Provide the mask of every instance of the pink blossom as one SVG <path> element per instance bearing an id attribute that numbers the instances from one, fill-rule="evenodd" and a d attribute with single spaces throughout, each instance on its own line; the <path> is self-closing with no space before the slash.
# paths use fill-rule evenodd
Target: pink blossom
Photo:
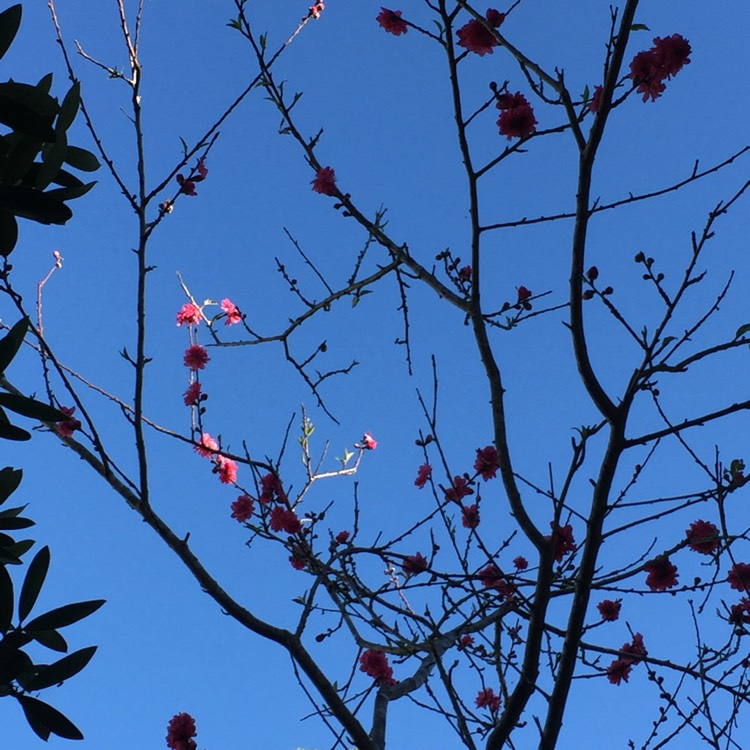
<path id="1" fill-rule="evenodd" d="M 351 533 L 347 530 L 343 530 L 338 533 L 335 537 L 335 541 L 340 544 L 345 544 L 348 540 Z"/>
<path id="2" fill-rule="evenodd" d="M 417 477 L 414 482 L 414 483 L 419 489 L 423 489 L 427 482 L 430 478 L 432 473 L 432 469 L 431 465 L 427 464 L 422 464 L 418 470 Z"/>
<path id="3" fill-rule="evenodd" d="M 575 550 L 575 542 L 572 530 L 572 526 L 568 524 L 562 527 L 557 527 L 556 534 L 554 525 L 551 521 L 550 525 L 553 529 L 553 533 L 555 537 L 555 558 L 556 562 L 560 563 L 566 554 Z M 546 537 L 547 540 L 552 539 L 552 534 Z"/>
<path id="4" fill-rule="evenodd" d="M 642 94 L 644 103 L 650 98 L 653 102 L 662 94 L 666 87 L 664 81 L 677 74 L 685 64 L 689 64 L 691 49 L 689 42 L 678 34 L 674 34 L 665 38 L 654 37 L 654 45 L 651 49 L 639 52 L 630 63 L 630 77 L 636 87 L 637 92 Z"/>
<path id="5" fill-rule="evenodd" d="M 623 645 L 620 650 L 625 656 L 618 658 L 611 663 L 607 670 L 607 676 L 609 681 L 613 684 L 620 685 L 622 680 L 627 682 L 633 665 L 638 663 L 646 657 L 648 653 L 643 642 L 643 636 L 639 633 L 635 633 L 631 642 Z"/>
<path id="6" fill-rule="evenodd" d="M 195 379 L 188 387 L 183 396 L 183 399 L 186 406 L 198 406 L 202 396 L 201 391 L 201 383 Z"/>
<path id="7" fill-rule="evenodd" d="M 491 32 L 475 17 L 457 31 L 457 35 L 459 40 L 458 45 L 481 56 L 488 54 L 492 54 L 494 47 L 498 46 L 499 42 Z M 501 25 L 505 18 L 505 14 L 499 12 L 493 9 L 489 9 L 485 15 L 490 25 L 497 28 Z"/>
<path id="8" fill-rule="evenodd" d="M 459 269 L 458 274 L 458 279 L 463 282 L 469 282 L 471 279 L 473 271 L 471 265 L 466 265 Z"/>
<path id="9" fill-rule="evenodd" d="M 607 669 L 607 677 L 610 683 L 617 685 L 620 685 L 623 680 L 627 683 L 632 669 L 632 663 L 624 659 L 615 659 Z"/>
<path id="10" fill-rule="evenodd" d="M 392 668 L 389 666 L 386 654 L 381 651 L 375 650 L 366 650 L 360 657 L 360 671 L 374 678 L 383 684 L 387 685 L 391 685 L 395 684 Z"/>
<path id="11" fill-rule="evenodd" d="M 517 570 L 521 571 L 528 568 L 528 562 L 525 557 L 521 556 L 517 556 L 513 561 L 513 563 Z"/>
<path id="12" fill-rule="evenodd" d="M 219 447 L 217 441 L 212 438 L 209 433 L 203 433 L 201 436 L 200 443 L 193 448 L 200 455 L 204 457 L 210 457 L 218 451 Z"/>
<path id="13" fill-rule="evenodd" d="M 334 195 L 336 190 L 335 181 L 335 173 L 332 167 L 323 167 L 316 173 L 316 177 L 311 182 L 313 191 L 319 193 L 329 196 Z"/>
<path id="14" fill-rule="evenodd" d="M 202 317 L 201 311 L 199 307 L 192 303 L 186 303 L 181 307 L 176 316 L 177 326 L 188 325 L 196 325 L 200 324 Z"/>
<path id="15" fill-rule="evenodd" d="M 236 462 L 223 456 L 217 456 L 215 460 L 216 462 L 216 470 L 219 476 L 221 483 L 228 484 L 233 484 L 236 482 L 238 469 Z"/>
<path id="16" fill-rule="evenodd" d="M 597 113 L 600 105 L 603 88 L 601 85 L 597 85 L 594 90 L 594 92 L 590 102 L 588 106 L 589 111 L 593 113 Z"/>
<path id="17" fill-rule="evenodd" d="M 717 550 L 719 546 L 719 529 L 712 523 L 707 521 L 699 520 L 691 524 L 686 531 L 686 536 L 689 548 L 701 554 L 711 554 Z"/>
<path id="18" fill-rule="evenodd" d="M 186 713 L 181 713 L 176 715 L 169 721 L 168 728 L 168 734 L 166 738 L 167 746 L 173 750 L 196 750 L 197 744 L 192 738 L 197 735 L 195 721 L 192 716 Z"/>
<path id="19" fill-rule="evenodd" d="M 410 576 L 414 576 L 427 570 L 429 565 L 427 560 L 419 551 L 413 555 L 408 556 L 403 560 L 402 568 L 405 573 Z"/>
<path id="20" fill-rule="evenodd" d="M 728 619 L 732 624 L 741 625 L 750 623 L 750 599 L 744 596 L 738 604 L 731 605 L 730 612 Z"/>
<path id="21" fill-rule="evenodd" d="M 466 506 L 462 506 L 462 525 L 466 528 L 473 529 L 477 528 L 480 522 L 480 516 L 479 509 L 477 504 Z"/>
<path id="22" fill-rule="evenodd" d="M 225 325 L 233 325 L 242 322 L 242 315 L 238 307 L 229 299 L 226 298 L 221 301 L 221 307 L 226 315 L 225 321 Z"/>
<path id="23" fill-rule="evenodd" d="M 369 432 L 365 432 L 360 442 L 361 443 L 355 443 L 355 447 L 362 450 L 373 450 L 377 448 L 378 443 L 372 436 Z"/>
<path id="24" fill-rule="evenodd" d="M 60 407 L 60 411 L 67 415 L 66 419 L 56 423 L 55 428 L 56 432 L 61 436 L 67 438 L 72 438 L 74 431 L 81 429 L 81 421 L 71 416 L 76 412 L 76 407 L 66 407 Z"/>
<path id="25" fill-rule="evenodd" d="M 469 634 L 465 634 L 460 637 L 458 647 L 460 651 L 474 644 L 474 640 L 473 636 Z"/>
<path id="26" fill-rule="evenodd" d="M 474 490 L 470 487 L 466 478 L 461 476 L 455 476 L 453 480 L 452 487 L 445 491 L 445 501 L 451 501 L 458 502 L 463 498 L 474 494 Z"/>
<path id="27" fill-rule="evenodd" d="M 736 563 L 730 570 L 728 574 L 727 579 L 732 589 L 744 592 L 750 592 L 750 565 L 743 563 Z"/>
<path id="28" fill-rule="evenodd" d="M 499 459 L 495 445 L 489 445 L 482 449 L 477 449 L 477 456 L 474 464 L 474 468 L 481 476 L 484 481 L 494 478 L 499 467 Z"/>
<path id="29" fill-rule="evenodd" d="M 184 360 L 184 365 L 194 372 L 201 369 L 204 369 L 207 363 L 210 359 L 204 347 L 197 345 L 192 345 L 185 351 Z"/>
<path id="30" fill-rule="evenodd" d="M 601 616 L 602 621 L 616 621 L 619 617 L 621 606 L 621 599 L 615 600 L 603 600 L 597 604 L 597 608 Z"/>
<path id="31" fill-rule="evenodd" d="M 252 497 L 246 494 L 241 494 L 231 505 L 232 512 L 231 517 L 242 523 L 246 522 L 252 515 L 254 508 L 254 501 Z"/>
<path id="32" fill-rule="evenodd" d="M 524 95 L 520 91 L 513 94 L 506 93 L 498 96 L 496 107 L 502 111 L 497 122 L 500 135 L 505 135 L 509 140 L 514 137 L 524 138 L 532 134 L 537 123 L 532 107 Z"/>
<path id="33" fill-rule="evenodd" d="M 664 591 L 677 585 L 678 581 L 678 574 L 676 566 L 670 562 L 668 556 L 660 555 L 645 565 L 645 570 L 649 571 L 646 580 L 646 585 L 653 591 Z"/>
<path id="34" fill-rule="evenodd" d="M 515 591 L 515 587 L 509 583 L 500 569 L 493 562 L 479 571 L 478 575 L 484 587 L 494 589 L 503 597 L 511 598 Z"/>
<path id="35" fill-rule="evenodd" d="M 381 11 L 376 18 L 381 27 L 387 32 L 397 36 L 403 34 L 407 33 L 408 29 L 407 23 L 401 18 L 402 14 L 401 10 L 394 11 L 381 7 Z"/>
<path id="36" fill-rule="evenodd" d="M 280 479 L 275 474 L 269 473 L 261 477 L 261 493 L 259 500 L 262 504 L 266 505 L 276 500 L 283 502 L 287 500 Z"/>
<path id="37" fill-rule="evenodd" d="M 301 523 L 294 511 L 286 508 L 280 505 L 276 505 L 271 511 L 270 518 L 270 525 L 273 531 L 283 531 L 290 534 L 294 534 L 300 532 L 302 528 Z"/>
<path id="38" fill-rule="evenodd" d="M 479 708 L 488 708 L 492 713 L 496 713 L 498 711 L 500 704 L 500 697 L 495 694 L 492 688 L 486 688 L 478 692 L 476 699 L 476 706 Z"/>

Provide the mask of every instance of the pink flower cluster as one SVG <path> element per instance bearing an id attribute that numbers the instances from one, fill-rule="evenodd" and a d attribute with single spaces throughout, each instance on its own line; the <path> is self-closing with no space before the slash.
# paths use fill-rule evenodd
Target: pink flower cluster
<path id="1" fill-rule="evenodd" d="M 677 567 L 671 563 L 668 556 L 664 555 L 660 555 L 647 563 L 644 568 L 648 573 L 646 580 L 646 585 L 653 591 L 664 591 L 677 585 L 678 581 L 678 574 Z"/>
<path id="2" fill-rule="evenodd" d="M 402 565 L 403 570 L 406 575 L 411 576 L 417 575 L 427 570 L 429 566 L 427 559 L 419 552 L 418 552 L 413 555 L 410 555 L 405 558 Z"/>
<path id="3" fill-rule="evenodd" d="M 474 18 L 457 31 L 458 45 L 481 56 L 493 53 L 493 49 L 500 44 L 493 33 L 478 19 Z M 486 13 L 487 24 L 494 28 L 499 28 L 505 20 L 505 14 L 493 9 L 488 9 Z"/>
<path id="4" fill-rule="evenodd" d="M 219 454 L 219 446 L 216 440 L 211 437 L 209 433 L 202 433 L 200 442 L 195 447 L 196 452 L 203 457 L 211 458 L 214 463 L 214 467 L 213 471 L 218 474 L 221 482 L 225 484 L 234 484 L 237 479 L 238 468 L 235 461 Z"/>
<path id="5" fill-rule="evenodd" d="M 500 704 L 500 697 L 495 694 L 492 688 L 485 688 L 478 692 L 475 703 L 478 708 L 488 708 L 492 713 L 496 713 L 498 711 Z"/>
<path id="6" fill-rule="evenodd" d="M 67 415 L 66 419 L 56 423 L 55 428 L 56 432 L 61 436 L 65 438 L 72 438 L 74 431 L 81 429 L 81 421 L 73 417 L 76 407 L 60 407 L 60 411 Z"/>
<path id="7" fill-rule="evenodd" d="M 168 727 L 168 733 L 166 738 L 167 746 L 173 750 L 196 750 L 197 746 L 196 742 L 192 738 L 196 736 L 197 732 L 194 718 L 190 715 L 184 712 L 174 716 L 169 722 Z"/>
<path id="8" fill-rule="evenodd" d="M 497 97 L 496 106 L 501 113 L 497 122 L 500 134 L 507 136 L 508 140 L 514 137 L 523 138 L 530 136 L 536 129 L 537 122 L 532 107 L 524 95 L 520 91 L 513 94 L 502 94 Z M 520 300 L 520 287 L 519 289 L 519 302 Z"/>
<path id="9" fill-rule="evenodd" d="M 654 45 L 651 49 L 639 52 L 630 63 L 630 77 L 637 88 L 637 92 L 643 95 L 643 102 L 650 98 L 653 102 L 662 94 L 666 87 L 664 82 L 677 74 L 683 66 L 690 63 L 691 46 L 685 38 L 677 33 L 665 38 L 653 38 Z"/>
<path id="10" fill-rule="evenodd" d="M 202 181 L 207 177 L 208 171 L 204 163 L 204 159 L 203 157 L 198 160 L 194 173 L 186 179 L 182 174 L 178 174 L 176 178 L 180 186 L 180 192 L 190 196 L 197 196 L 196 188 L 195 184 Z"/>
<path id="11" fill-rule="evenodd" d="M 607 622 L 616 621 L 619 617 L 621 606 L 621 599 L 615 600 L 604 600 L 596 605 L 603 621 Z"/>
<path id="12" fill-rule="evenodd" d="M 492 563 L 478 571 L 478 575 L 484 588 L 493 589 L 503 598 L 512 598 L 516 590 L 515 586 L 509 582 L 503 573 L 496 564 Z"/>
<path id="13" fill-rule="evenodd" d="M 627 682 L 629 678 L 633 665 L 638 663 L 644 659 L 648 653 L 643 642 L 643 637 L 640 633 L 636 633 L 633 637 L 632 641 L 623 645 L 620 650 L 625 655 L 613 661 L 607 669 L 607 677 L 610 683 L 618 685 L 623 681 Z"/>
<path id="14" fill-rule="evenodd" d="M 378 650 L 366 650 L 360 657 L 360 670 L 371 677 L 375 678 L 380 684 L 390 685 L 394 685 L 396 681 L 393 677 L 393 671 L 388 662 L 386 654 Z"/>
<path id="15" fill-rule="evenodd" d="M 575 550 L 575 542 L 571 525 L 567 525 L 560 527 L 556 527 L 551 521 L 550 525 L 553 530 L 553 534 L 545 537 L 548 541 L 554 537 L 555 549 L 555 561 L 560 563 L 565 555 Z"/>
<path id="16" fill-rule="evenodd" d="M 311 182 L 313 191 L 328 196 L 333 196 L 336 190 L 335 179 L 336 181 L 334 169 L 330 167 L 324 167 L 317 171 L 316 176 Z"/>
<path id="17" fill-rule="evenodd" d="M 407 33 L 408 29 L 407 23 L 401 18 L 402 14 L 401 10 L 392 11 L 381 6 L 381 11 L 376 18 L 380 26 L 387 32 L 397 36 Z"/>

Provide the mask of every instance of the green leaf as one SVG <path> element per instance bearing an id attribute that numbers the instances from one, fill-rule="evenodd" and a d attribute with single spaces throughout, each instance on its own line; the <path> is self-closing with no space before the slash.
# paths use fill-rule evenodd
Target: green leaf
<path id="1" fill-rule="evenodd" d="M 0 341 L 0 373 L 4 372 L 17 353 L 22 343 L 28 328 L 28 320 L 24 318 L 15 324 L 5 336 Z"/>
<path id="2" fill-rule="evenodd" d="M 43 631 L 35 631 L 33 635 L 33 639 L 42 645 L 49 649 L 63 653 L 68 652 L 68 646 L 65 640 L 59 632 L 55 630 L 47 630 Z"/>
<path id="3" fill-rule="evenodd" d="M 23 476 L 23 471 L 20 469 L 15 469 L 11 467 L 5 467 L 0 472 L 0 505 L 2 505 L 19 486 Z"/>
<path id="4" fill-rule="evenodd" d="M 25 218 L 44 224 L 65 224 L 72 216 L 72 211 L 60 201 L 46 194 L 33 189 L 20 186 L 0 186 L 0 210 L 10 211 L 18 217 Z"/>
<path id="5" fill-rule="evenodd" d="M 18 225 L 15 216 L 9 212 L 0 212 L 0 255 L 7 257 L 13 250 L 17 244 L 18 236 Z"/>
<path id="6" fill-rule="evenodd" d="M 743 337 L 750 332 L 750 324 L 744 324 L 738 328 L 734 339 L 738 339 Z"/>
<path id="7" fill-rule="evenodd" d="M 16 35 L 19 28 L 22 16 L 22 6 L 17 4 L 0 13 L 0 60 L 6 54 L 12 43 Z"/>
<path id="8" fill-rule="evenodd" d="M 99 169 L 100 163 L 98 159 L 93 153 L 81 148 L 68 145 L 64 161 L 72 167 L 79 170 L 89 172 Z"/>
<path id="9" fill-rule="evenodd" d="M 55 629 L 69 625 L 78 621 L 90 615 L 102 606 L 106 600 L 92 600 L 67 605 L 57 608 L 35 618 L 25 625 L 25 630 L 28 632 L 40 630 L 46 630 Z"/>
<path id="10" fill-rule="evenodd" d="M 14 607 L 14 597 L 12 580 L 5 566 L 0 566 L 0 633 L 5 634 L 10 627 L 13 615 Z"/>
<path id="11" fill-rule="evenodd" d="M 72 86 L 66 95 L 60 107 L 60 111 L 55 129 L 58 136 L 69 129 L 73 122 L 78 112 L 80 104 L 80 84 L 76 81 Z"/>
<path id="12" fill-rule="evenodd" d="M 19 695 L 17 698 L 20 703 L 31 728 L 40 738 L 46 741 L 51 733 L 67 739 L 83 739 L 83 735 L 77 727 L 59 711 L 48 704 L 29 696 Z"/>
<path id="13" fill-rule="evenodd" d="M 39 690 L 59 684 L 70 678 L 81 671 L 89 662 L 97 650 L 97 646 L 91 646 L 76 651 L 41 669 L 36 676 L 25 685 L 26 690 L 31 691 Z"/>
<path id="14" fill-rule="evenodd" d="M 0 406 L 14 412 L 30 418 L 48 422 L 57 422 L 66 419 L 66 415 L 56 408 L 37 400 L 25 396 L 8 393 L 0 393 Z"/>
<path id="15" fill-rule="evenodd" d="M 19 600 L 19 619 L 21 622 L 28 616 L 37 600 L 49 568 L 50 558 L 50 549 L 46 546 L 39 550 L 30 564 L 25 577 L 22 587 Z"/>
<path id="16" fill-rule="evenodd" d="M 637 23 L 639 24 L 632 24 L 630 28 L 630 30 L 634 32 L 641 31 L 650 31 L 649 27 L 644 24 L 643 24 Z"/>

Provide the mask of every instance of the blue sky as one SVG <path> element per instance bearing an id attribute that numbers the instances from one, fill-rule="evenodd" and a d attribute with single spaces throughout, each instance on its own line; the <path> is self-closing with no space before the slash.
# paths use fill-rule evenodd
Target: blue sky
<path id="1" fill-rule="evenodd" d="M 71 645 L 100 644 L 96 657 L 82 675 L 44 696 L 84 730 L 83 750 L 163 747 L 166 723 L 175 712 L 188 711 L 197 718 L 200 748 L 327 748 L 329 736 L 316 720 L 297 721 L 311 710 L 293 678 L 288 659 L 223 615 L 146 526 L 54 436 L 38 434 L 29 445 L 5 446 L 7 463 L 26 469 L 20 495 L 37 523 L 35 538 L 52 548 L 52 571 L 40 609 L 79 599 L 107 598 L 107 606 L 69 631 Z M 386 282 L 353 309 L 346 303 L 307 327 L 295 342 L 301 352 L 328 340 L 327 365 L 362 364 L 349 376 L 332 382 L 324 394 L 340 425 L 328 420 L 275 346 L 213 350 L 202 382 L 209 393 L 207 431 L 258 456 L 277 454 L 290 418 L 304 403 L 315 423 L 319 448 L 329 438 L 336 457 L 369 429 L 380 442 L 357 476 L 363 523 L 369 534 L 392 532 L 433 509 L 412 483 L 422 455 L 414 443 L 423 421 L 415 390 L 431 393 L 431 355 L 435 353 L 440 380 L 439 425 L 444 449 L 456 474 L 469 468 L 476 448 L 491 442 L 486 386 L 462 315 L 419 286 L 409 295 L 415 376 L 406 374 L 397 289 Z M 279 115 L 257 90 L 222 129 L 196 198 L 182 197 L 152 242 L 147 415 L 160 424 L 187 435 L 190 419 L 181 397 L 188 380 L 181 358 L 188 341 L 173 319 L 184 298 L 175 274 L 178 270 L 197 299 L 234 299 L 253 327 L 271 334 L 299 309 L 274 267 L 278 256 L 315 298 L 323 292 L 283 232 L 286 227 L 332 283 L 342 282 L 366 237 L 309 188 L 313 174 L 293 140 L 277 135 Z M 468 230 L 466 189 L 452 122 L 445 63 L 438 48 L 412 31 L 396 39 L 377 27 L 378 2 L 330 0 L 321 19 L 309 25 L 284 54 L 276 69 L 291 91 L 304 91 L 297 117 L 308 134 L 325 127 L 318 158 L 336 168 L 338 183 L 366 211 L 388 208 L 389 232 L 427 266 L 443 248 L 467 257 Z M 594 190 L 605 202 L 658 188 L 688 176 L 696 159 L 710 166 L 740 149 L 747 141 L 748 5 L 736 1 L 719 4 L 643 2 L 637 19 L 651 28 L 634 36 L 629 55 L 651 46 L 651 37 L 680 33 L 693 44 L 692 60 L 654 104 L 633 98 L 613 114 L 597 164 Z M 65 228 L 24 225 L 14 260 L 17 288 L 31 301 L 57 247 L 66 261 L 44 291 L 44 329 L 60 360 L 101 387 L 128 400 L 131 373 L 118 351 L 133 347 L 136 222 L 104 169 L 93 192 L 73 205 L 74 218 Z M 232 5 L 186 0 L 178 5 L 145 1 L 142 51 L 148 175 L 157 183 L 181 156 L 180 136 L 192 144 L 255 73 L 251 53 L 226 24 Z M 149 432 L 154 504 L 179 533 L 189 532 L 196 551 L 232 594 L 271 620 L 292 623 L 295 597 L 310 583 L 277 551 L 246 550 L 247 533 L 228 514 L 236 492 L 219 484 L 204 462 L 182 444 Z M 579 386 L 561 314 L 551 313 L 497 337 L 509 391 L 509 420 L 516 470 L 544 485 L 548 468 L 563 471 L 572 429 L 597 419 Z M 654 256 L 667 274 L 676 273 L 708 211 L 747 180 L 747 160 L 735 167 L 667 197 L 601 214 L 592 223 L 589 255 L 623 311 L 646 323 L 657 307 L 632 258 L 638 250 Z M 609 19 L 607 3 L 585 0 L 571 4 L 522 2 L 502 31 L 541 65 L 562 67 L 574 93 L 599 83 Z M 482 217 L 487 223 L 571 210 L 575 195 L 576 146 L 567 132 L 531 143 L 529 152 L 510 159 L 482 185 Z M 555 305 L 565 299 L 571 223 L 561 222 L 497 232 L 486 242 L 487 275 L 501 305 L 523 284 Z M 605 728 L 610 737 L 642 739 L 655 706 L 645 674 L 634 674 L 630 684 L 616 689 L 600 680 L 582 681 L 570 709 L 560 747 L 593 747 Z M 711 326 L 717 337 L 749 321 L 746 203 L 721 221 L 710 254 L 710 272 L 691 309 L 702 312 L 735 268 L 734 291 Z M 131 183 L 133 149 L 125 86 L 77 59 L 83 94 L 109 151 Z M 54 93 L 61 97 L 68 87 L 45 4 L 26 4 L 21 32 L 3 63 L 7 76 L 29 82 L 55 70 Z M 125 67 L 114 2 L 58 0 L 64 34 L 106 65 Z M 744 352 L 675 383 L 670 406 L 717 405 L 746 397 Z M 671 624 L 688 616 L 671 597 L 645 597 L 631 619 L 654 651 L 685 653 L 692 631 Z M 621 386 L 633 368 L 632 351 L 602 310 L 590 313 L 593 359 L 608 387 Z M 456 747 L 447 727 L 402 701 L 391 708 L 390 747 Z M 529 92 L 514 62 L 497 49 L 492 56 L 468 58 L 462 67 L 467 100 L 482 101 L 492 80 Z M 134 468 L 132 432 L 113 404 L 82 389 L 112 452 L 128 471 Z M 307 4 L 261 0 L 249 4 L 272 49 L 294 29 Z M 642 494 L 680 492 L 696 481 L 689 462 L 669 451 Z M 333 501 L 332 528 L 350 527 L 354 481 L 342 478 L 316 487 L 316 508 Z M 718 442 L 727 457 L 742 456 L 748 423 L 736 417 L 720 430 L 707 426 L 695 440 L 705 451 Z M 0 716 L 8 747 L 25 750 L 39 745 L 15 705 L 1 701 Z M 504 146 L 491 111 L 472 131 L 475 154 L 493 155 Z M 347 675 L 356 649 L 342 641 L 323 645 L 322 660 Z M 486 517 L 502 540 L 510 532 L 510 518 L 501 505 Z M 13 366 L 40 391 L 35 358 Z M 561 113 L 535 104 L 540 127 L 557 125 Z M 287 461 L 290 483 L 302 481 L 293 443 Z M 404 15 L 429 24 L 423 3 L 409 3 Z M 629 639 L 624 622 L 613 625 L 612 647 Z M 76 123 L 76 143 L 90 147 L 82 121 Z M 699 747 L 688 735 L 680 748 Z M 513 552 L 531 554 L 519 541 Z M 52 737 L 52 748 L 70 744 Z M 372 255 L 371 269 L 386 256 Z"/>

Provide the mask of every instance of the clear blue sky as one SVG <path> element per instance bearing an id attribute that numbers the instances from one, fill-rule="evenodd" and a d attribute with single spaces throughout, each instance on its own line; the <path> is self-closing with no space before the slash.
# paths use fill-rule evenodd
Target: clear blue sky
<path id="1" fill-rule="evenodd" d="M 71 645 L 101 647 L 89 667 L 68 684 L 41 696 L 65 712 L 85 733 L 82 750 L 163 748 L 167 721 L 180 710 L 197 717 L 199 747 L 211 750 L 326 748 L 331 742 L 317 721 L 298 722 L 310 710 L 283 655 L 224 616 L 136 515 L 53 436 L 38 434 L 29 445 L 5 445 L 5 462 L 27 471 L 20 495 L 37 523 L 34 537 L 52 548 L 52 568 L 42 608 L 82 599 L 106 598 L 105 608 L 67 631 Z M 438 356 L 441 436 L 455 474 L 469 469 L 476 448 L 491 442 L 486 387 L 462 316 L 424 289 L 414 288 L 410 303 L 415 377 L 405 374 L 397 290 L 387 282 L 352 310 L 346 303 L 309 327 L 297 341 L 301 352 L 328 340 L 331 367 L 357 359 L 362 366 L 324 392 L 340 427 L 326 418 L 275 347 L 213 350 L 203 380 L 210 395 L 207 428 L 238 449 L 245 439 L 253 456 L 276 455 L 290 416 L 305 403 L 317 427 L 318 446 L 330 438 L 334 457 L 370 430 L 380 442 L 358 475 L 364 526 L 393 532 L 433 508 L 412 483 L 422 456 L 413 443 L 422 421 L 415 391 L 431 389 L 430 354 Z M 257 90 L 222 129 L 197 198 L 182 197 L 153 240 L 147 413 L 154 421 L 187 435 L 185 332 L 173 323 L 184 298 L 174 273 L 179 270 L 197 298 L 234 299 L 257 330 L 274 333 L 297 308 L 275 269 L 275 256 L 285 261 L 313 297 L 323 293 L 282 231 L 287 228 L 333 283 L 344 279 L 365 238 L 357 227 L 332 210 L 332 201 L 309 190 L 313 175 L 292 139 L 276 135 L 279 115 Z M 413 32 L 396 39 L 376 24 L 379 2 L 330 0 L 320 21 L 310 24 L 285 53 L 276 70 L 290 89 L 304 91 L 298 115 L 308 134 L 325 127 L 319 159 L 335 167 L 339 185 L 369 211 L 387 207 L 390 233 L 426 265 L 445 247 L 466 258 L 468 202 L 452 121 L 445 63 L 439 48 Z M 612 117 L 596 170 L 595 191 L 605 202 L 667 185 L 688 175 L 695 159 L 714 164 L 746 144 L 749 5 L 736 0 L 719 4 L 643 2 L 637 19 L 652 30 L 635 35 L 629 54 L 651 46 L 651 37 L 680 33 L 692 42 L 692 60 L 655 104 L 633 98 Z M 118 352 L 133 345 L 136 221 L 103 168 L 94 191 L 73 204 L 74 218 L 65 228 L 24 225 L 14 261 L 17 287 L 31 301 L 57 247 L 66 260 L 44 292 L 44 329 L 60 360 L 101 387 L 126 399 L 132 391 L 129 368 Z M 238 34 L 226 27 L 232 4 L 186 0 L 177 5 L 145 1 L 142 53 L 148 174 L 153 184 L 181 157 L 180 136 L 192 144 L 255 73 L 251 55 Z M 236 491 L 221 485 L 190 448 L 150 432 L 153 503 L 181 534 L 186 532 L 207 566 L 238 599 L 279 624 L 292 624 L 295 597 L 310 583 L 279 551 L 247 552 L 244 529 L 228 516 Z M 579 387 L 560 314 L 550 314 L 498 338 L 511 395 L 509 417 L 517 470 L 544 485 L 549 461 L 562 472 L 573 428 L 596 420 Z M 593 223 L 590 256 L 625 311 L 646 318 L 653 304 L 631 258 L 641 249 L 673 272 L 689 249 L 689 231 L 702 228 L 706 212 L 748 178 L 747 161 L 736 168 L 665 198 L 601 216 Z M 606 2 L 583 0 L 574 4 L 522 2 L 503 29 L 508 38 L 547 68 L 562 67 L 573 92 L 599 83 L 609 18 Z M 487 223 L 573 209 L 576 148 L 568 133 L 541 140 L 486 181 L 482 217 Z M 564 222 L 498 233 L 488 243 L 488 265 L 500 305 L 523 284 L 553 304 L 565 300 L 571 224 Z M 618 689 L 598 680 L 582 684 L 565 725 L 561 748 L 598 747 L 604 731 L 623 748 L 627 737 L 641 740 L 656 703 L 642 672 Z M 723 221 L 709 257 L 712 270 L 694 308 L 701 311 L 735 268 L 734 294 L 713 329 L 732 331 L 749 320 L 746 203 Z M 126 87 L 78 58 L 82 91 L 107 147 L 133 185 L 132 146 Z M 29 82 L 55 70 L 54 93 L 62 97 L 68 86 L 45 3 L 25 3 L 22 30 L 3 63 L 6 76 Z M 64 34 L 106 65 L 126 67 L 114 2 L 58 0 Z M 402 701 L 391 708 L 390 748 L 420 750 L 457 746 L 446 726 Z M 736 355 L 721 371 L 699 371 L 674 397 L 675 407 L 699 397 L 710 405 L 746 397 L 747 361 Z M 672 632 L 673 618 L 687 621 L 687 610 L 651 597 L 630 621 L 654 652 L 690 645 L 690 627 Z M 529 92 L 512 59 L 499 52 L 465 61 L 467 96 L 482 100 L 490 80 Z M 595 361 L 609 386 L 621 385 L 631 372 L 627 346 L 604 316 L 592 328 Z M 113 453 L 129 471 L 134 468 L 133 435 L 115 406 L 83 390 Z M 262 0 L 247 4 L 273 48 L 293 30 L 308 4 Z M 335 500 L 331 528 L 351 527 L 352 480 L 340 479 L 316 488 L 315 508 Z M 24 750 L 40 746 L 13 702 L 0 701 L 3 747 Z M 707 427 L 700 440 L 740 457 L 745 449 L 746 421 L 736 419 L 721 433 Z M 676 459 L 649 477 L 649 492 L 679 493 L 693 477 Z M 503 145 L 492 113 L 473 130 L 475 153 L 493 155 Z M 342 641 L 323 647 L 323 660 L 347 676 L 356 650 Z M 541 128 L 561 122 L 561 112 L 535 105 Z M 31 378 L 36 362 L 29 354 L 9 375 Z M 490 518 L 502 540 L 511 526 L 505 510 Z M 287 482 L 299 483 L 301 475 L 291 444 Z M 629 639 L 624 621 L 613 625 L 612 647 Z M 76 123 L 74 143 L 91 148 L 82 122 Z M 423 21 L 423 3 L 395 6 Z M 680 748 L 700 746 L 687 735 Z M 52 737 L 52 749 L 71 745 Z M 3 320 L 16 319 L 5 305 Z"/>

